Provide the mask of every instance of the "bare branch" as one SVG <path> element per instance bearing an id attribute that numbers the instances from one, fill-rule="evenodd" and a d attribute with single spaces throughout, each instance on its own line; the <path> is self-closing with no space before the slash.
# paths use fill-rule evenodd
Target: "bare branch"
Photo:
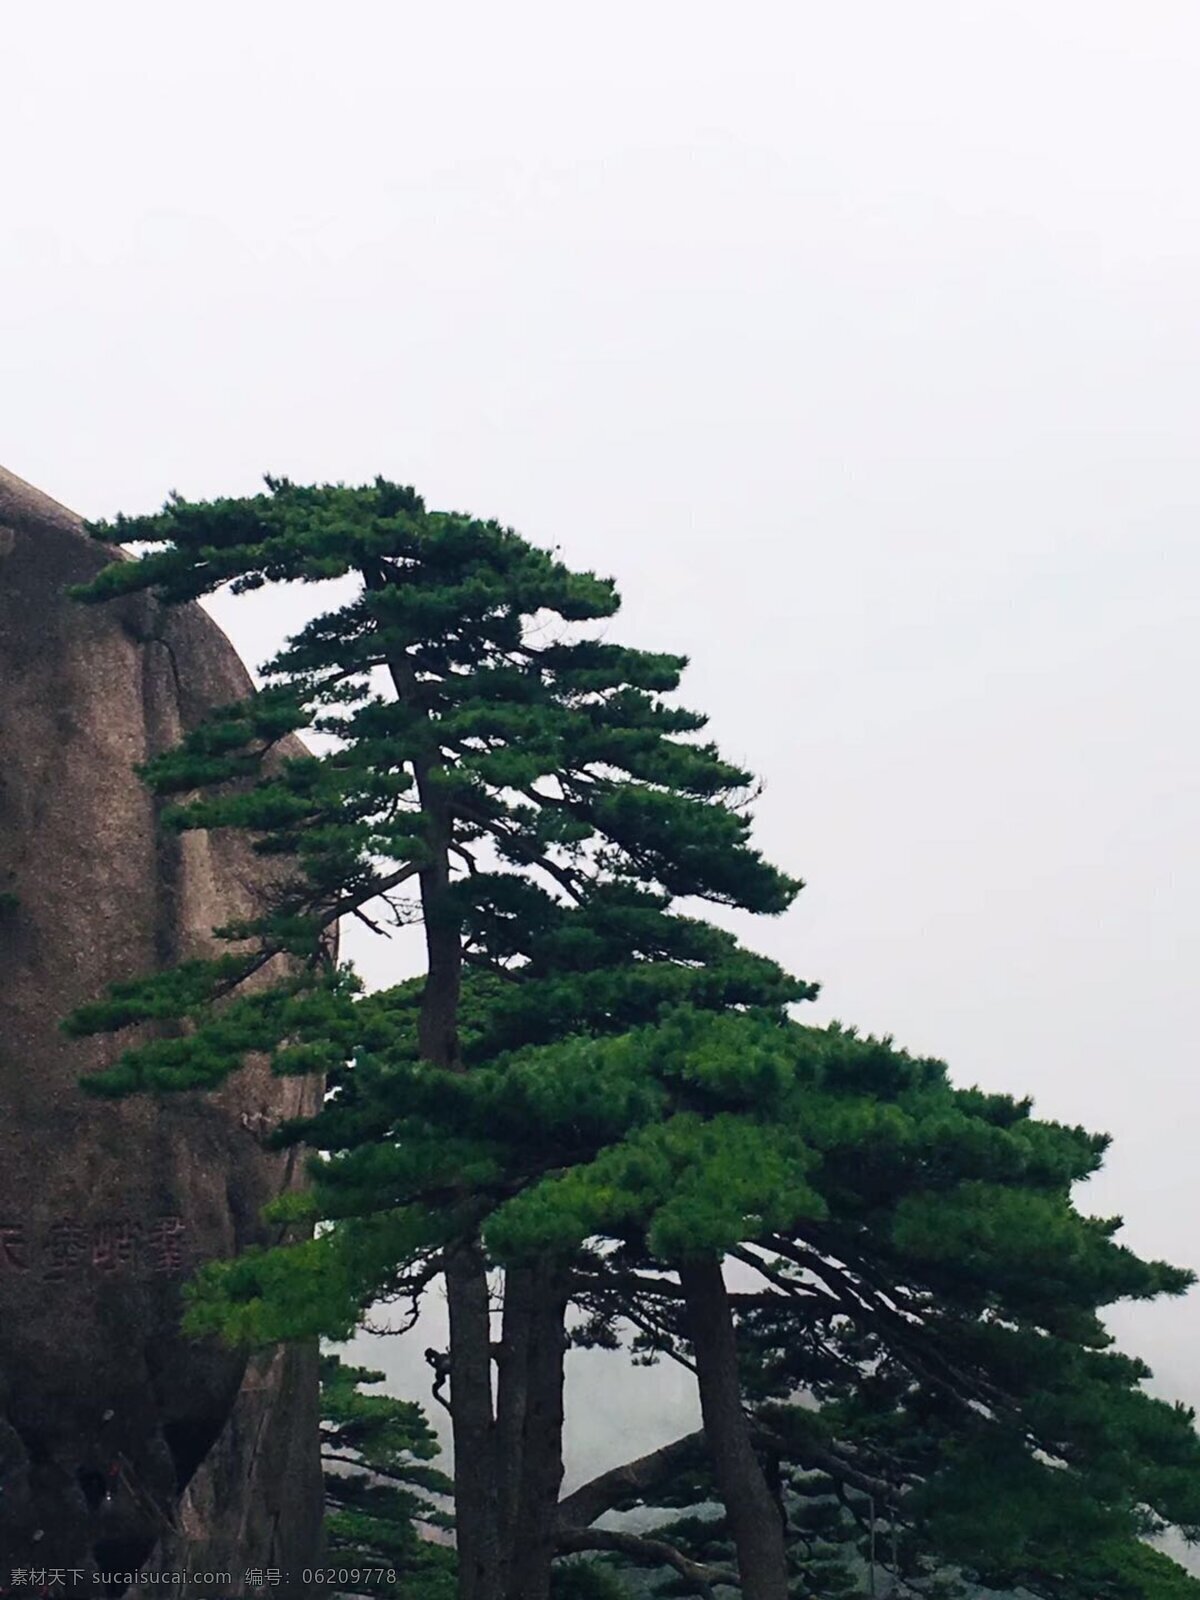
<path id="1" fill-rule="evenodd" d="M 389 939 L 392 935 L 371 918 L 359 907 L 355 907 L 352 915 L 368 927 L 371 932 Z"/>

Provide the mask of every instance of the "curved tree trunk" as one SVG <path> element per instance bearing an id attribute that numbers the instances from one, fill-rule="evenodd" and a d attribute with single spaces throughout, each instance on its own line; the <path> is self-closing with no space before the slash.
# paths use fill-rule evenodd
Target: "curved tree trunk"
<path id="1" fill-rule="evenodd" d="M 717 1482 L 737 1552 L 743 1600 L 788 1600 L 788 1581 L 783 1523 L 774 1497 L 752 1445 L 749 1423 L 743 1408 L 733 1318 L 719 1258 L 710 1255 L 680 1264 L 677 1269 L 684 1293 L 691 1341 L 696 1362 L 704 1426 Z"/>

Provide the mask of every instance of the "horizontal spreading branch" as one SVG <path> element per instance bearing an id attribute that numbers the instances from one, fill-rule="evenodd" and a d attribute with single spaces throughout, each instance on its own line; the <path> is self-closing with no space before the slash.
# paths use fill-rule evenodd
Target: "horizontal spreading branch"
<path id="1" fill-rule="evenodd" d="M 757 1425 L 752 1429 L 755 1442 L 767 1447 L 806 1468 L 820 1471 L 839 1482 L 889 1505 L 894 1505 L 899 1499 L 897 1484 L 862 1471 L 835 1448 L 829 1448 L 814 1442 L 788 1443 L 767 1429 Z"/>
<path id="2" fill-rule="evenodd" d="M 411 1489 L 411 1477 L 402 1471 L 392 1469 L 378 1462 L 367 1462 L 357 1455 L 322 1448 L 321 1459 L 323 1463 L 340 1463 L 356 1470 L 360 1477 L 365 1477 L 373 1483 L 379 1480 L 387 1480 Z M 355 1478 L 353 1474 L 338 1475 L 330 1474 L 331 1478 L 344 1477 L 348 1483 L 354 1483 Z M 327 1496 L 333 1491 L 327 1482 Z"/>
<path id="3" fill-rule="evenodd" d="M 412 878 L 420 871 L 419 863 L 409 863 L 396 871 L 371 883 L 366 890 L 342 896 L 320 910 L 317 920 L 317 936 L 322 958 L 329 958 L 333 948 L 328 932 L 346 915 L 362 916 L 361 908 Z M 251 977 L 285 952 L 282 943 L 266 941 L 239 973 L 216 986 L 213 998 L 223 999 L 246 984 Z M 314 957 L 310 965 L 320 958 Z"/>
<path id="4" fill-rule="evenodd" d="M 583 903 L 578 877 L 567 868 L 543 854 L 504 824 L 502 819 L 484 815 L 456 798 L 454 805 L 455 814 L 473 824 L 492 838 L 520 856 L 526 864 L 539 868 L 553 878 L 576 903 Z"/>
<path id="5" fill-rule="evenodd" d="M 874 1327 L 890 1344 L 894 1352 L 915 1376 L 949 1394 L 965 1407 L 977 1402 L 993 1409 L 1006 1409 L 1005 1399 L 977 1373 L 965 1373 L 949 1362 L 938 1348 L 933 1331 L 912 1313 L 903 1314 L 863 1280 L 856 1264 L 850 1267 L 838 1266 L 814 1248 L 775 1235 L 763 1247 L 816 1275 L 837 1299 L 847 1316 L 859 1326 Z"/>
<path id="6" fill-rule="evenodd" d="M 564 1529 L 588 1527 L 604 1513 L 628 1498 L 643 1496 L 671 1478 L 681 1465 L 705 1449 L 704 1430 L 697 1430 L 662 1447 L 596 1476 L 559 1502 L 557 1516 L 559 1528 Z"/>
<path id="7" fill-rule="evenodd" d="M 740 1587 L 739 1575 L 730 1569 L 709 1566 L 692 1560 L 676 1547 L 662 1540 L 621 1531 L 589 1529 L 560 1529 L 556 1536 L 556 1553 L 560 1555 L 599 1551 L 621 1554 L 646 1566 L 668 1566 L 692 1583 L 704 1600 L 712 1600 L 714 1585 Z"/>

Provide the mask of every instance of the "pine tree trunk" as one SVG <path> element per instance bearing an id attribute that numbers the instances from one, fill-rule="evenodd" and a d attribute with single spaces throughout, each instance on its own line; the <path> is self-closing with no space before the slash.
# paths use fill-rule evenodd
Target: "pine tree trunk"
<path id="1" fill-rule="evenodd" d="M 532 1267 L 515 1269 L 508 1276 L 520 1275 L 517 1314 L 524 1354 L 524 1370 L 521 1382 L 524 1408 L 518 1487 L 507 1549 L 507 1600 L 549 1600 L 558 1503 L 563 1473 L 562 1441 L 563 1437 L 567 1286 L 561 1267 L 553 1261 L 541 1261 Z M 507 1474 L 509 1461 L 502 1455 L 500 1469 Z"/>
<path id="2" fill-rule="evenodd" d="M 445 1275 L 449 1315 L 450 1402 L 453 1427 L 459 1600 L 501 1600 L 503 1577 L 495 1423 L 493 1414 L 490 1303 L 486 1269 L 479 1245 L 473 1241 L 448 1252 Z M 448 847 L 451 826 L 438 792 L 437 773 L 417 763 L 418 792 L 428 820 L 427 837 L 432 861 L 420 875 L 428 965 L 419 1023 L 419 1047 L 422 1058 L 449 1071 L 462 1071 L 458 1042 L 458 1012 L 462 964 L 459 916 L 451 901 Z"/>
<path id="3" fill-rule="evenodd" d="M 485 1262 L 477 1241 L 460 1245 L 447 1254 L 445 1276 L 449 1315 L 450 1403 L 453 1427 L 456 1532 L 459 1600 L 502 1600 L 503 1562 L 500 1533 L 496 1430 L 493 1410 L 490 1299 Z M 420 875 L 429 966 L 419 1023 L 419 1045 L 422 1058 L 451 1071 L 462 1070 L 456 1030 L 461 973 L 461 939 L 456 912 L 447 902 L 450 879 L 445 840 L 450 832 L 437 801 L 436 786 L 419 770 L 418 782 L 434 852 L 434 864 Z"/>
<path id="4" fill-rule="evenodd" d="M 528 1396 L 529 1352 L 532 1324 L 532 1273 L 529 1268 L 512 1267 L 505 1270 L 502 1329 L 498 1361 L 496 1415 L 496 1456 L 499 1470 L 498 1499 L 499 1536 L 505 1558 L 504 1588 L 507 1593 L 507 1578 L 514 1552 L 524 1464 L 525 1426 Z"/>
<path id="5" fill-rule="evenodd" d="M 455 1510 L 459 1600 L 503 1600 L 503 1555 L 500 1536 L 496 1429 L 492 1400 L 490 1299 L 485 1263 L 477 1240 L 447 1252 L 445 1276 L 449 1316 L 450 1406 L 453 1426 Z M 417 1028 L 420 1058 L 450 1071 L 462 1071 L 458 1034 L 458 1015 L 463 964 L 460 914 L 451 896 L 450 846 L 453 841 L 453 819 L 442 790 L 440 753 L 413 760 L 413 774 L 424 819 L 428 861 L 419 874 L 428 967 Z M 419 703 L 419 690 L 406 657 L 388 656 L 389 671 L 399 699 L 410 705 Z M 378 566 L 369 562 L 361 568 L 368 590 L 384 588 L 388 580 Z"/>
<path id="6" fill-rule="evenodd" d="M 450 1319 L 450 1395 L 455 1457 L 455 1508 L 459 1600 L 548 1600 L 557 1500 L 562 1477 L 563 1371 L 566 1291 L 555 1292 L 546 1267 L 520 1268 L 508 1274 L 497 1399 L 493 1411 L 490 1301 L 484 1257 L 477 1241 L 448 1253 L 445 1272 Z M 451 894 L 450 851 L 454 822 L 441 790 L 441 756 L 434 754 L 412 762 L 417 793 L 426 820 L 425 841 L 430 857 L 419 878 L 427 955 L 427 973 L 418 1025 L 418 1047 L 422 1059 L 451 1071 L 462 1071 L 457 1027 L 463 963 L 460 913 Z M 419 690 L 406 659 L 389 657 L 389 670 L 399 698 L 411 705 L 419 700 Z M 388 581 L 377 567 L 367 567 L 363 576 L 369 588 L 378 589 Z"/>
<path id="7" fill-rule="evenodd" d="M 459 1600 L 500 1600 L 503 1562 L 500 1541 L 495 1427 L 492 1412 L 490 1303 L 487 1276 L 477 1246 L 461 1246 L 447 1257 L 446 1275 L 450 1331 L 450 1383 L 454 1449 L 454 1481 Z"/>
<path id="8" fill-rule="evenodd" d="M 719 1490 L 737 1553 L 743 1600 L 789 1600 L 784 1531 L 779 1510 L 752 1445 L 748 1421 L 743 1409 L 734 1325 L 720 1260 L 714 1256 L 690 1260 L 677 1267 L 688 1314 L 689 1331 L 696 1362 L 705 1433 Z"/>

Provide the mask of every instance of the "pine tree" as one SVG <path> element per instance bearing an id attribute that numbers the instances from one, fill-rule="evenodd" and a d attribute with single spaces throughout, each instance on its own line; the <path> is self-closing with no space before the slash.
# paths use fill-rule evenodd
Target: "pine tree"
<path id="1" fill-rule="evenodd" d="M 314 1126 L 284 1131 L 328 1153 L 308 1211 L 338 1225 L 279 1259 L 247 1258 L 230 1268 L 221 1325 L 226 1333 L 265 1338 L 307 1329 L 348 1332 L 372 1298 L 417 1291 L 440 1271 L 448 1291 L 460 1587 L 463 1600 L 541 1600 L 547 1592 L 560 1467 L 566 1265 L 549 1254 L 507 1272 L 494 1407 L 488 1266 L 477 1234 L 496 1180 L 485 1147 L 444 1125 L 435 1139 L 399 1138 L 398 1063 L 407 1062 L 451 1116 L 480 1059 L 581 1028 L 610 1033 L 657 1016 L 667 1004 L 775 1008 L 815 992 L 674 907 L 686 897 L 772 914 L 785 910 L 799 886 L 765 863 L 748 842 L 751 778 L 697 738 L 705 720 L 662 699 L 678 685 L 683 658 L 627 649 L 572 626 L 607 620 L 619 604 L 612 583 L 570 570 L 496 523 L 428 511 L 414 492 L 380 480 L 371 488 L 305 488 L 270 480 L 265 496 L 196 504 L 173 498 L 159 515 L 97 527 L 101 538 L 149 547 L 148 555 L 111 565 L 79 597 L 95 602 L 152 589 L 167 604 L 274 582 L 354 579 L 351 599 L 314 618 L 265 669 L 267 690 L 219 716 L 145 772 L 158 794 L 182 797 L 165 815 L 176 828 L 240 827 L 293 871 L 264 915 L 226 928 L 227 954 L 119 985 L 72 1021 L 77 1032 L 161 1025 L 88 1085 L 103 1094 L 217 1086 L 252 1050 L 270 1053 L 279 1072 L 325 1071 L 334 1101 Z M 415 882 L 427 953 L 423 977 L 380 1000 L 362 996 L 330 959 L 327 930 L 342 917 L 412 916 L 396 892 Z M 274 761 L 279 738 L 299 730 L 331 739 L 328 755 Z M 539 1130 L 527 1127 L 524 1164 L 539 1171 Z M 749 1562 L 760 1533 L 747 1526 L 743 1536 Z"/>
<path id="2" fill-rule="evenodd" d="M 419 1406 L 384 1394 L 367 1394 L 364 1390 L 384 1382 L 384 1373 L 348 1365 L 331 1353 L 321 1360 L 321 1452 L 324 1465 L 328 1567 L 362 1575 L 339 1586 L 342 1593 L 392 1600 L 452 1600 L 455 1588 L 453 1551 L 433 1538 L 446 1533 L 453 1521 L 441 1505 L 453 1491 L 450 1479 L 430 1464 L 439 1452 L 437 1440 Z"/>
<path id="3" fill-rule="evenodd" d="M 1200 1448 L 1191 1411 L 1149 1397 L 1145 1365 L 1115 1351 L 1098 1313 L 1117 1300 L 1183 1292 L 1193 1275 L 1137 1256 L 1115 1241 L 1120 1221 L 1089 1219 L 1074 1208 L 1071 1190 L 1099 1167 L 1107 1139 L 1033 1118 L 1028 1102 L 951 1087 L 943 1063 L 912 1058 L 887 1042 L 749 1016 L 680 1013 L 619 1040 L 582 1040 L 566 1058 L 581 1081 L 614 1080 L 661 1083 L 665 1097 L 584 1162 L 576 1155 L 498 1206 L 483 1233 L 500 1259 L 586 1246 L 598 1261 L 592 1293 L 579 1281 L 574 1296 L 601 1327 L 632 1319 L 648 1348 L 700 1363 L 702 1322 L 722 1300 L 739 1342 L 739 1397 L 786 1527 L 792 1594 L 813 1597 L 860 1585 L 865 1569 L 932 1594 L 956 1568 L 971 1582 L 1064 1600 L 1183 1593 L 1194 1587 L 1174 1563 L 1138 1542 L 1169 1527 L 1200 1538 Z M 646 1539 L 589 1535 L 597 1510 L 619 1504 L 697 1504 L 715 1486 L 729 1513 L 729 1495 L 713 1451 L 713 1478 L 695 1483 L 697 1438 L 653 1454 L 632 1476 L 618 1472 L 560 1506 L 564 1550 L 609 1549 L 644 1561 L 658 1543 L 660 1559 L 704 1593 L 729 1567 L 720 1524 L 675 1521 Z M 700 1259 L 714 1268 L 722 1257 L 739 1264 L 743 1286 L 730 1293 L 716 1270 L 711 1294 L 698 1309 L 688 1280 Z M 543 1050 L 533 1050 L 495 1070 L 536 1080 Z"/>

